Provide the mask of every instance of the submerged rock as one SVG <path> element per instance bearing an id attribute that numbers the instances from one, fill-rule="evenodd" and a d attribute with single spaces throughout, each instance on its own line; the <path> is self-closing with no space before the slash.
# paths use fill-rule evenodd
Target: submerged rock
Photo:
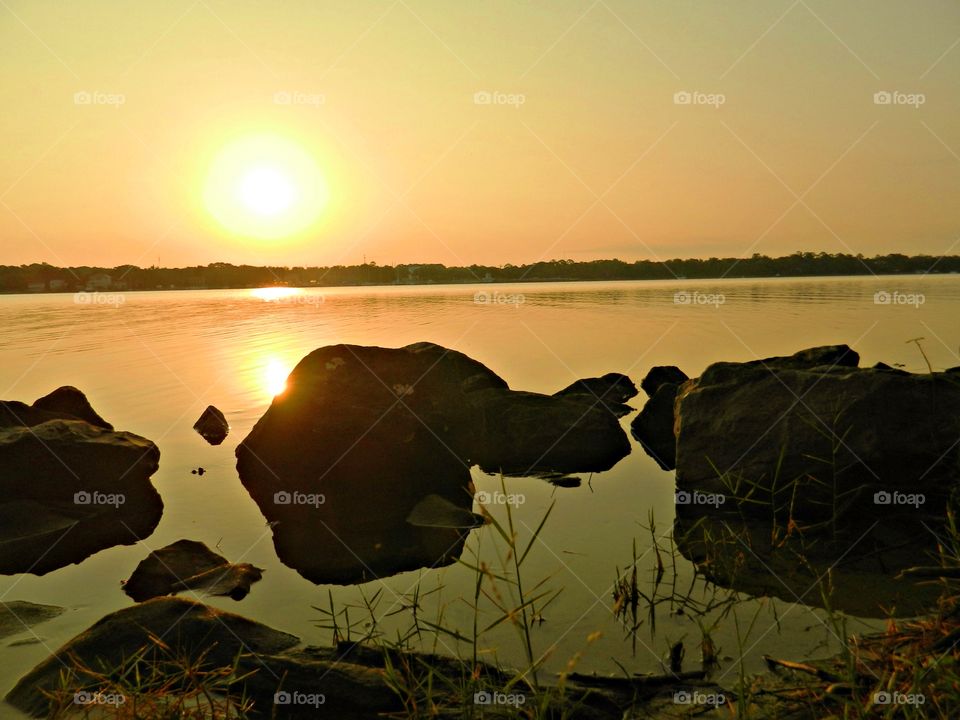
<path id="1" fill-rule="evenodd" d="M 281 560 L 315 582 L 354 582 L 406 570 L 454 562 L 462 550 L 467 528 L 414 525 L 407 521 L 415 507 L 431 494 L 467 513 L 473 505 L 473 489 L 468 468 L 475 463 L 488 472 L 528 475 L 552 471 L 605 471 L 630 452 L 629 443 L 613 414 L 578 395 L 554 397 L 510 390 L 504 380 L 478 362 L 460 353 L 427 342 L 396 349 L 347 345 L 325 347 L 308 354 L 290 374 L 286 391 L 278 396 L 237 450 L 240 479 L 273 527 L 275 547 Z"/>
<path id="2" fill-rule="evenodd" d="M 446 499 L 434 494 L 429 494 L 415 506 L 406 519 L 409 524 L 420 527 L 431 527 L 467 529 L 483 526 L 486 521 L 484 517 L 455 505 Z"/>
<path id="3" fill-rule="evenodd" d="M 262 578 L 262 570 L 248 563 L 232 564 L 200 542 L 183 539 L 153 552 L 139 564 L 131 576 L 123 585 L 124 592 L 138 603 L 155 597 L 172 594 L 186 590 L 197 591 L 210 595 L 228 596 L 239 601 L 249 593 L 251 585 Z"/>
<path id="4" fill-rule="evenodd" d="M 230 427 L 223 413 L 217 408 L 211 405 L 206 408 L 192 428 L 211 445 L 216 446 L 222 444 L 228 435 Z"/>
<path id="5" fill-rule="evenodd" d="M 11 601 L 9 602 L 0 602 L 0 639 L 15 635 L 28 630 L 33 626 L 56 617 L 66 611 L 63 607 L 43 605 L 22 601 Z"/>
<path id="6" fill-rule="evenodd" d="M 131 433 L 115 431 L 96 414 L 74 388 L 61 388 L 32 406 L 16 402 L 0 402 L 0 574 L 27 572 L 40 575 L 81 560 L 96 552 L 118 544 L 130 545 L 150 535 L 160 520 L 164 504 L 149 481 L 159 464 L 159 449 L 150 441 Z M 59 408 L 65 407 L 84 415 L 86 420 Z"/>

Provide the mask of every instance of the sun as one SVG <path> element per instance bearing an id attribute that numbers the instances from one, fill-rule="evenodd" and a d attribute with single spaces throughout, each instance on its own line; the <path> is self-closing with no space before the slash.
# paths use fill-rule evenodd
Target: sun
<path id="1" fill-rule="evenodd" d="M 211 162 L 204 189 L 204 203 L 208 212 L 228 231 L 241 236 L 264 239 L 280 239 L 296 235 L 308 229 L 318 221 L 329 200 L 329 191 L 323 174 L 314 159 L 298 144 L 277 135 L 259 134 L 235 140 L 223 147 Z"/>

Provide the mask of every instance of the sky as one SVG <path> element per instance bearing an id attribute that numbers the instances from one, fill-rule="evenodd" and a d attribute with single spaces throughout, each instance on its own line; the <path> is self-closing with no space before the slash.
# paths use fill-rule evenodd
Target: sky
<path id="1" fill-rule="evenodd" d="M 169 0 L 162 2 L 0 0 L 0 137 L 0 264 L 180 266 L 216 262 L 292 265 L 376 263 L 517 264 L 547 259 L 652 259 L 789 253 L 799 251 L 960 254 L 960 4 L 948 1 L 752 0 L 728 3 L 632 0 L 343 0 Z"/>

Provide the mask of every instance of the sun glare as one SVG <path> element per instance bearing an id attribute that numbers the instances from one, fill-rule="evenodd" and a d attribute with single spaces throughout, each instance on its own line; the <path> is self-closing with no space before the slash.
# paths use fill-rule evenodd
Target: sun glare
<path id="1" fill-rule="evenodd" d="M 204 201 L 207 211 L 228 231 L 242 236 L 265 239 L 282 239 L 304 231 L 317 222 L 329 199 L 329 191 L 322 172 L 314 160 L 303 148 L 287 139 L 273 135 L 253 135 L 232 142 L 224 147 L 211 163 L 204 190 Z"/>
<path id="2" fill-rule="evenodd" d="M 276 358 L 272 358 L 268 362 L 265 369 L 265 383 L 268 394 L 272 397 L 279 395 L 285 391 L 287 384 L 287 380 L 290 370 L 285 364 Z"/>

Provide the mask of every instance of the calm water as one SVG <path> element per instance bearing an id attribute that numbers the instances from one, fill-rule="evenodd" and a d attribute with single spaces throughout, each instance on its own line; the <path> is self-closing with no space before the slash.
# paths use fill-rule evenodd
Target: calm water
<path id="1" fill-rule="evenodd" d="M 927 368 L 911 338 L 923 337 L 922 345 L 937 370 L 960 364 L 960 276 L 908 277 L 551 284 L 323 289 L 280 298 L 249 290 L 133 293 L 76 304 L 72 295 L 0 296 L 0 398 L 31 401 L 66 383 L 82 388 L 97 411 L 115 426 L 151 438 L 162 450 L 161 466 L 153 481 L 165 501 L 165 513 L 155 533 L 139 546 L 112 548 L 48 575 L 0 577 L 0 598 L 66 606 L 69 612 L 35 628 L 43 643 L 9 646 L 29 633 L 6 639 L 0 650 L 0 694 L 47 654 L 105 614 L 131 604 L 119 584 L 150 551 L 184 537 L 202 541 L 234 561 L 250 562 L 267 570 L 242 603 L 219 597 L 208 602 L 299 635 L 309 644 L 330 643 L 318 605 L 354 603 L 384 587 L 378 615 L 387 616 L 420 578 L 424 589 L 445 588 L 424 601 L 423 617 L 433 618 L 442 604 L 446 622 L 468 630 L 472 614 L 457 598 L 472 595 L 472 574 L 461 566 L 405 574 L 361 586 L 315 586 L 277 560 L 265 520 L 242 487 L 234 469 L 234 449 L 265 410 L 290 368 L 311 349 L 338 342 L 397 347 L 424 339 L 460 350 L 488 365 L 515 388 L 551 393 L 578 379 L 619 370 L 639 381 L 653 364 L 677 364 L 693 377 L 713 361 L 755 359 L 821 344 L 848 343 L 861 353 L 863 366 L 882 360 L 919 372 Z M 508 490 L 526 496 L 517 513 L 521 537 L 528 537 L 553 498 L 557 506 L 524 568 L 527 586 L 549 576 L 547 587 L 564 589 L 535 628 L 534 642 L 542 652 L 554 647 L 546 668 L 558 671 L 576 652 L 585 651 L 578 669 L 617 672 L 612 657 L 634 672 L 658 671 L 672 641 L 686 640 L 688 667 L 697 666 L 699 633 L 693 620 L 659 612 L 654 635 L 643 625 L 635 648 L 610 611 L 615 568 L 629 565 L 633 538 L 641 555 L 652 546 L 646 526 L 652 513 L 659 536 L 669 532 L 674 516 L 672 473 L 662 472 L 635 443 L 632 456 L 579 488 L 557 489 L 538 479 L 510 479 Z M 818 611 L 779 600 L 746 601 L 738 611 L 746 619 L 761 611 L 754 632 L 738 641 L 731 620 L 714 631 L 722 656 L 736 657 L 742 644 L 751 670 L 760 670 L 762 654 L 819 655 L 836 646 Z M 223 409 L 233 427 L 223 446 L 209 447 L 190 427 L 208 403 Z M 514 632 L 502 626 L 485 643 L 503 662 L 520 664 L 523 652 Z M 476 530 L 466 547 L 497 566 L 493 529 Z M 923 304 L 875 303 L 876 292 L 922 294 Z M 677 585 L 687 588 L 693 567 L 677 556 Z M 474 471 L 477 490 L 497 490 L 500 480 Z M 406 612 L 382 619 L 384 629 L 406 626 Z M 694 293 L 722 295 L 722 304 L 703 303 Z M 854 621 L 850 630 L 882 626 L 879 621 Z M 649 578 L 649 555 L 640 561 L 641 577 Z M 499 294 L 487 303 L 474 302 L 477 293 Z M 722 669 L 732 681 L 735 665 L 728 659 Z M 587 647 L 586 637 L 596 630 L 603 636 Z M 201 465 L 208 473 L 200 478 L 189 471 Z M 782 621 L 776 628 L 771 603 Z"/>

